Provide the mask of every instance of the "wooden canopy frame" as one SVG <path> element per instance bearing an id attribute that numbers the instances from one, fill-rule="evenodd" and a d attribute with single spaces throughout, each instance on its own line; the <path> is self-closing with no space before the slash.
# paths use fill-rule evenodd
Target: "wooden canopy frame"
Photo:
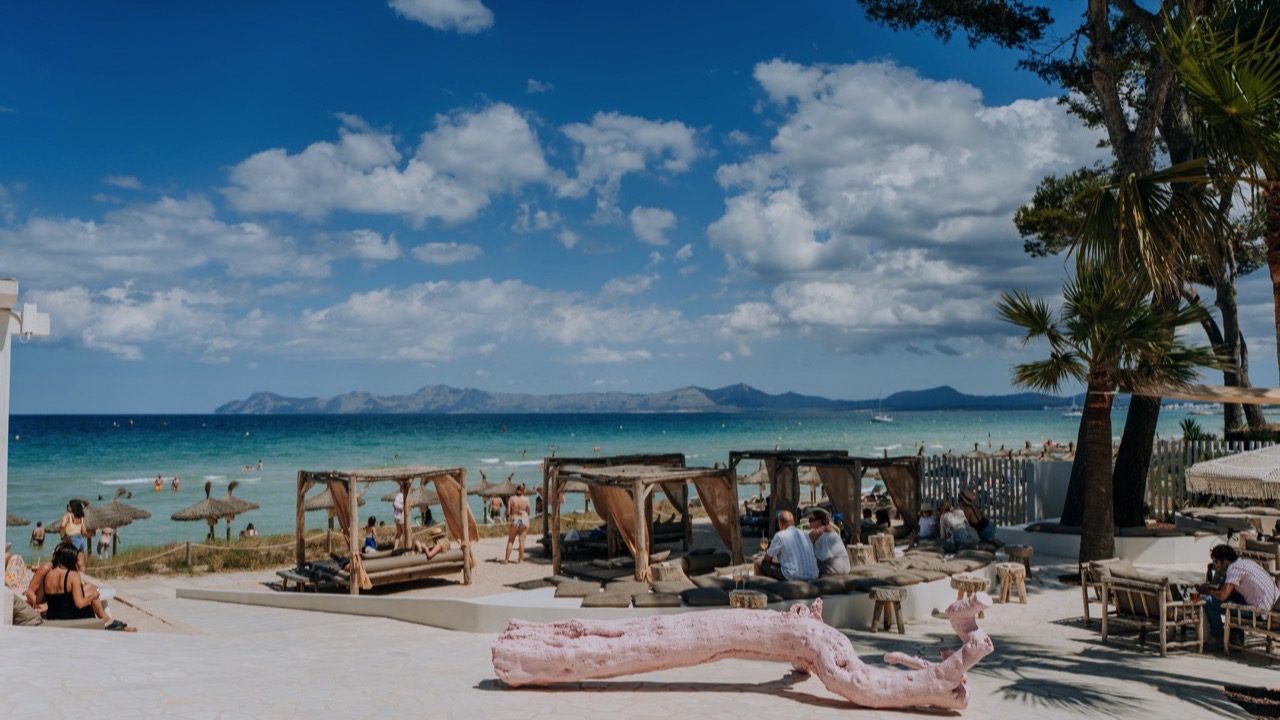
<path id="1" fill-rule="evenodd" d="M 627 465 L 640 465 L 684 468 L 686 458 L 681 453 L 635 454 L 606 456 L 545 458 L 542 464 L 542 496 L 545 515 L 542 547 L 550 548 L 554 575 L 560 573 L 562 565 L 560 541 L 551 539 L 561 537 L 561 522 L 559 496 L 566 486 L 568 481 L 560 482 L 559 477 L 561 469 L 567 466 L 587 468 Z M 686 491 L 681 509 L 685 524 L 689 523 L 687 496 Z"/>
<path id="2" fill-rule="evenodd" d="M 358 494 L 355 490 L 358 483 L 395 482 L 407 498 L 415 480 L 425 487 L 427 482 L 434 482 L 450 533 L 460 544 L 463 555 L 463 584 L 470 584 L 473 565 L 472 538 L 478 536 L 475 520 L 466 501 L 466 470 L 462 468 L 442 468 L 418 466 L 349 470 L 315 471 L 299 470 L 297 480 L 295 549 L 297 566 L 302 567 L 306 561 L 305 538 L 305 508 L 307 492 L 316 485 L 325 485 L 334 496 L 335 512 L 346 540 L 351 564 L 349 590 L 351 595 L 358 595 L 362 584 L 367 586 L 359 545 L 361 540 L 355 530 L 358 523 Z M 408 524 L 410 508 L 406 507 L 401 522 L 404 547 L 410 547 Z M 455 502 L 446 502 L 453 495 L 457 495 Z"/>
<path id="3" fill-rule="evenodd" d="M 730 451 L 729 469 L 736 475 L 736 467 L 742 459 L 764 460 L 770 482 L 775 511 L 769 519 L 769 530 L 771 537 L 777 530 L 776 510 L 798 511 L 798 499 L 800 495 L 799 470 L 802 466 L 815 468 L 827 489 L 834 511 L 843 515 L 842 526 L 856 537 L 861 514 L 861 482 L 868 468 L 880 468 L 885 486 L 909 530 L 917 527 L 920 504 L 920 474 L 921 462 L 919 456 L 877 457 L 849 457 L 847 451 L 835 450 L 805 451 L 801 450 L 771 451 Z M 891 474 L 897 477 L 884 477 L 885 468 L 903 468 L 904 472 Z M 848 480 L 847 493 L 833 493 L 830 489 L 840 487 Z M 781 506 L 778 498 L 789 498 L 790 507 Z"/>
<path id="4" fill-rule="evenodd" d="M 743 563 L 742 541 L 737 508 L 737 489 L 732 475 L 727 469 L 634 464 L 630 465 L 599 465 L 592 467 L 558 465 L 552 473 L 552 492 L 557 492 L 568 480 L 578 480 L 587 485 L 597 503 L 597 508 L 619 529 L 635 560 L 635 578 L 643 582 L 649 579 L 649 557 L 652 545 L 650 502 L 655 488 L 659 487 L 670 497 L 678 495 L 684 498 L 687 522 L 688 483 L 693 483 L 698 489 L 713 525 L 729 550 L 734 564 Z M 554 573 L 560 571 L 560 537 L 558 523 L 558 509 L 553 509 L 553 531 L 551 537 Z M 622 492 L 628 496 L 629 508 L 616 503 Z M 683 487 L 679 494 L 673 489 L 677 484 Z"/>

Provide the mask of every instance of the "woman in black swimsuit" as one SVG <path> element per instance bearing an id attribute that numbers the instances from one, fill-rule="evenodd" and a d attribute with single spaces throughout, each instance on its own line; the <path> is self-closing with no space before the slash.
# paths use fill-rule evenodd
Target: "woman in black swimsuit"
<path id="1" fill-rule="evenodd" d="M 108 630 L 127 630 L 127 624 L 112 619 L 106 613 L 101 603 L 97 588 L 83 582 L 83 577 L 77 570 L 80 555 L 75 547 L 68 544 L 58 547 L 52 560 L 52 567 L 43 578 L 44 599 L 47 604 L 47 620 L 68 620 L 98 617 Z"/>

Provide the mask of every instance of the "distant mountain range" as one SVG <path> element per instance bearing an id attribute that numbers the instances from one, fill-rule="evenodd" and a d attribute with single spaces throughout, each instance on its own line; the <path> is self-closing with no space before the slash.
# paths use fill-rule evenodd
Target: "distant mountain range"
<path id="1" fill-rule="evenodd" d="M 443 385 L 427 386 L 409 395 L 381 396 L 366 392 L 353 392 L 330 398 L 291 398 L 268 392 L 255 392 L 244 400 L 231 401 L 215 409 L 216 414 L 418 414 L 710 412 L 752 412 L 809 410 L 852 411 L 881 409 L 887 411 L 966 409 L 1016 410 L 1068 405 L 1072 399 L 1037 393 L 1023 393 L 995 396 L 976 396 L 962 393 L 947 385 L 926 390 L 898 392 L 878 400 L 837 400 L 793 393 L 769 394 L 742 383 L 717 389 L 690 387 L 655 393 L 624 393 L 620 392 L 541 395 L 491 392 L 468 388 L 459 389 Z"/>

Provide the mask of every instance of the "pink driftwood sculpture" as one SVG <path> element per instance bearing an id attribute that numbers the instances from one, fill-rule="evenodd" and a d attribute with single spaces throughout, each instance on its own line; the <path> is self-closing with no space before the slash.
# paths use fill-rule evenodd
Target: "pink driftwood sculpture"
<path id="1" fill-rule="evenodd" d="M 884 661 L 909 667 L 908 672 L 873 668 L 860 661 L 844 634 L 822 622 L 820 598 L 810 607 L 797 604 L 787 612 L 728 609 L 611 621 L 572 620 L 546 624 L 513 619 L 491 648 L 497 678 L 509 686 L 539 686 L 621 676 L 703 664 L 727 658 L 786 661 L 798 670 L 815 674 L 829 690 L 857 705 L 875 708 L 929 707 L 962 711 L 968 705 L 967 671 L 995 649 L 990 639 L 975 621 L 977 614 L 992 604 L 989 595 L 978 593 L 950 605 L 946 610 L 953 628 L 964 643 L 961 648 L 937 663 L 901 653 L 887 653 Z"/>

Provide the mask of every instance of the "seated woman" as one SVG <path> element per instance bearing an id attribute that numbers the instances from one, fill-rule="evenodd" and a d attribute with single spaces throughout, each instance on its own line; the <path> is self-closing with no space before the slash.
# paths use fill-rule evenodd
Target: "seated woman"
<path id="1" fill-rule="evenodd" d="M 820 576 L 847 574 L 850 569 L 848 552 L 836 528 L 831 524 L 829 515 L 822 509 L 814 509 L 810 516 L 809 538 L 814 544 L 814 552 L 818 564 Z"/>
<path id="2" fill-rule="evenodd" d="M 939 507 L 939 523 L 940 537 L 944 544 L 944 549 L 950 552 L 975 547 L 981 540 L 978 534 L 968 522 L 963 512 L 958 508 L 954 509 L 950 502 L 944 500 Z"/>
<path id="3" fill-rule="evenodd" d="M 432 559 L 443 550 L 442 544 L 437 541 L 433 541 L 430 545 L 428 545 L 419 540 L 414 540 L 412 547 L 412 551 L 424 554 L 428 560 Z"/>
<path id="4" fill-rule="evenodd" d="M 977 502 L 977 497 L 975 491 L 969 489 L 961 491 L 959 495 L 959 504 L 969 525 L 976 531 L 983 542 L 989 542 L 995 539 L 996 526 L 985 514 Z"/>
<path id="5" fill-rule="evenodd" d="M 101 602 L 98 589 L 91 584 L 84 582 L 83 576 L 77 569 L 79 554 L 75 546 L 60 545 L 53 558 L 50 569 L 43 575 L 41 587 L 47 608 L 46 616 L 48 620 L 70 620 L 96 617 L 103 622 L 106 629 L 117 631 L 130 630 L 125 623 L 111 618 L 106 612 Z"/>

